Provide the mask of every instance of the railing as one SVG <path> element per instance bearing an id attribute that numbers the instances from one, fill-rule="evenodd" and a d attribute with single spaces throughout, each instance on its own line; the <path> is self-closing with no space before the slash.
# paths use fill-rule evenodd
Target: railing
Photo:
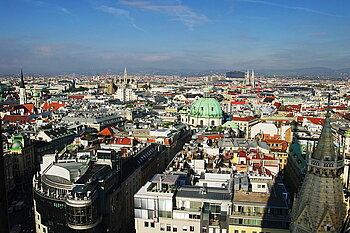
<path id="1" fill-rule="evenodd" d="M 36 189 L 34 189 L 34 192 L 39 196 L 47 199 L 56 200 L 65 201 L 67 199 L 67 195 L 58 195 L 50 193 L 49 194 L 45 191 L 41 192 L 40 190 Z"/>

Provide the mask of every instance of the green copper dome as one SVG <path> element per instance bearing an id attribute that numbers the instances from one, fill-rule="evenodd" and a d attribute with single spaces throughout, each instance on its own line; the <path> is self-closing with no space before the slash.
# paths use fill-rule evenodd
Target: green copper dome
<path id="1" fill-rule="evenodd" d="M 221 118 L 224 116 L 223 115 L 220 104 L 219 103 L 216 99 L 212 98 L 200 98 L 191 105 L 191 108 L 189 114 L 190 117 L 203 118 Z"/>

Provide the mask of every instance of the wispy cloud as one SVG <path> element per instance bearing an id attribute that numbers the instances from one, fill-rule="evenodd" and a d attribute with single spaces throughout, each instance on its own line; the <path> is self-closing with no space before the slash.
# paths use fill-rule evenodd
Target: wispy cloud
<path id="1" fill-rule="evenodd" d="M 293 6 L 276 3 L 271 2 L 267 1 L 259 0 L 236 0 L 239 2 L 245 2 L 259 4 L 266 5 L 283 8 L 288 9 L 297 10 L 312 13 L 325 16 L 332 17 L 342 17 L 339 15 L 333 14 L 317 10 L 309 8 L 298 6 Z"/>
<path id="2" fill-rule="evenodd" d="M 178 21 L 184 24 L 189 30 L 193 30 L 193 28 L 197 25 L 205 23 L 210 21 L 207 16 L 195 12 L 187 6 L 183 5 L 182 5 L 180 1 L 177 1 L 177 4 L 169 5 L 162 5 L 154 3 L 150 1 L 130 1 L 122 0 L 118 3 L 125 5 L 145 10 L 154 11 L 158 12 L 165 13 L 174 18 L 170 19 L 173 21 Z"/>
<path id="3" fill-rule="evenodd" d="M 98 9 L 104 12 L 114 15 L 114 16 L 122 18 L 128 21 L 132 27 L 133 27 L 138 30 L 143 31 L 145 31 L 144 30 L 135 24 L 134 19 L 130 14 L 130 12 L 124 9 L 117 8 L 105 6 L 103 5 L 104 6 L 100 6 Z"/>
<path id="4" fill-rule="evenodd" d="M 67 9 L 63 7 L 61 7 L 60 10 L 64 13 L 70 15 L 72 15 L 72 13 Z"/>
<path id="5" fill-rule="evenodd" d="M 22 0 L 25 2 L 41 8 L 46 9 L 57 12 L 61 12 L 65 14 L 73 16 L 73 13 L 66 8 L 52 3 L 50 2 L 43 1 L 39 0 Z"/>

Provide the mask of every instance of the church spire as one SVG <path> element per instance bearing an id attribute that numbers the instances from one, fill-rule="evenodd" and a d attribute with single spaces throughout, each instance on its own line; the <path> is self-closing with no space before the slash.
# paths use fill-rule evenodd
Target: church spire
<path id="1" fill-rule="evenodd" d="M 327 112 L 326 117 L 324 124 L 321 134 L 319 138 L 317 147 L 312 156 L 313 159 L 315 159 L 323 161 L 327 160 L 330 161 L 335 161 L 337 156 L 335 151 L 335 147 L 333 141 L 332 126 L 331 128 L 330 119 L 331 114 L 330 111 L 330 93 L 328 96 Z"/>
<path id="2" fill-rule="evenodd" d="M 25 88 L 23 74 L 23 72 L 21 68 L 20 79 L 21 77 L 20 84 L 20 88 Z"/>
<path id="3" fill-rule="evenodd" d="M 21 72 L 20 76 L 21 76 L 19 92 L 20 92 L 19 94 L 20 100 L 20 104 L 22 105 L 27 103 L 27 99 L 25 87 L 24 83 L 23 72 L 21 68 Z"/>

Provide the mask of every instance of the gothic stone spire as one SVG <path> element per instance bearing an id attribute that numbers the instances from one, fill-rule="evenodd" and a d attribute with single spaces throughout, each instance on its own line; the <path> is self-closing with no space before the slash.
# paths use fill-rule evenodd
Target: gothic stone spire
<path id="1" fill-rule="evenodd" d="M 23 72 L 21 68 L 20 78 L 21 78 L 20 84 L 20 88 L 25 88 L 23 74 Z"/>
<path id="2" fill-rule="evenodd" d="M 292 212 L 291 232 L 295 233 L 304 232 L 339 232 L 342 227 L 344 218 L 346 213 L 346 209 L 344 201 L 344 197 L 342 180 L 340 176 L 343 170 L 343 158 L 336 155 L 330 123 L 329 101 L 326 119 L 320 137 L 318 141 L 318 145 L 313 154 L 308 162 L 308 170 L 302 185 L 294 201 Z"/>

